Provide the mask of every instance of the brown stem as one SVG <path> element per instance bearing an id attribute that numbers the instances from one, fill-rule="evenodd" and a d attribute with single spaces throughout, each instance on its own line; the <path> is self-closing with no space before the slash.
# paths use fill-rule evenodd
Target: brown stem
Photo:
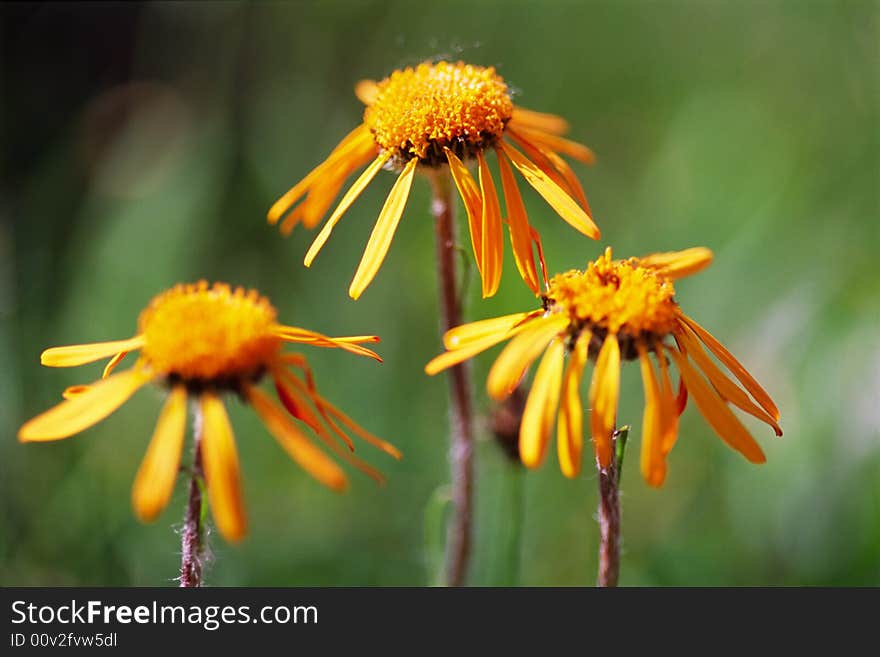
<path id="1" fill-rule="evenodd" d="M 468 365 L 460 364 L 448 370 L 450 393 L 450 452 L 453 511 L 447 533 L 446 582 L 448 586 L 461 586 L 465 583 L 471 548 L 473 492 L 473 428 Z M 431 208 L 435 225 L 441 322 L 440 329 L 441 334 L 462 323 L 462 311 L 455 268 L 456 247 L 451 187 L 448 170 L 441 170 L 431 176 L 433 194 Z"/>
<path id="2" fill-rule="evenodd" d="M 181 557 L 180 587 L 200 587 L 202 583 L 203 550 L 203 530 L 201 521 L 202 509 L 202 495 L 200 482 L 203 478 L 201 451 L 202 418 L 201 413 L 197 410 L 194 422 L 194 454 L 189 491 L 189 498 L 185 513 L 184 523 L 181 535 L 182 548 Z"/>
<path id="3" fill-rule="evenodd" d="M 599 496 L 598 517 L 600 532 L 598 579 L 598 587 L 616 587 L 618 583 L 620 560 L 620 542 L 621 520 L 619 497 L 619 470 L 617 457 L 613 449 L 611 463 L 608 468 L 604 469 L 597 465 L 599 476 Z"/>

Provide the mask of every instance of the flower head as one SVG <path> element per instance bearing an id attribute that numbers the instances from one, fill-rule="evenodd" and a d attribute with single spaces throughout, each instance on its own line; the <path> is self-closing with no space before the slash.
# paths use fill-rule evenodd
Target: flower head
<path id="1" fill-rule="evenodd" d="M 300 354 L 282 353 L 285 342 L 337 348 L 381 361 L 378 355 L 360 344 L 379 341 L 375 336 L 330 337 L 301 328 L 279 324 L 274 306 L 256 291 L 203 282 L 179 285 L 157 296 L 140 315 L 137 336 L 124 340 L 53 348 L 42 352 L 41 363 L 51 367 L 68 367 L 110 358 L 100 381 L 88 386 L 75 386 L 65 391 L 65 401 L 22 425 L 18 435 L 22 442 L 47 441 L 69 437 L 106 418 L 146 383 L 155 381 L 170 389 L 148 449 L 133 485 L 132 500 L 136 516 L 148 522 L 160 514 L 172 494 L 184 441 L 187 398 L 196 402 L 201 422 L 201 452 L 210 503 L 219 530 L 228 540 L 240 540 L 246 530 L 237 452 L 221 394 L 234 391 L 249 403 L 288 454 L 315 478 L 334 490 L 347 488 L 347 477 L 341 468 L 321 450 L 257 385 L 266 374 L 273 380 L 281 403 L 291 415 L 312 429 L 331 451 L 380 482 L 382 475 L 352 454 L 353 446 L 345 428 L 394 457 L 401 457 L 395 447 L 367 432 L 318 393 L 307 361 Z M 128 352 L 139 350 L 141 355 L 129 370 L 111 374 Z"/>
<path id="2" fill-rule="evenodd" d="M 356 94 L 366 106 L 363 123 L 342 140 L 327 159 L 287 192 L 271 208 L 267 217 L 273 225 L 289 212 L 280 229 L 287 234 L 298 222 L 313 228 L 327 212 L 349 176 L 362 167 L 368 165 L 343 196 L 306 254 L 305 263 L 309 267 L 340 219 L 381 168 L 387 168 L 400 173 L 382 209 L 348 292 L 356 300 L 376 275 L 387 252 L 404 209 L 417 168 L 433 175 L 448 175 L 439 169 L 448 167 L 466 209 L 473 250 L 482 281 L 483 297 L 496 293 L 501 277 L 504 221 L 508 224 L 516 265 L 523 279 L 537 295 L 541 289 L 533 253 L 533 243 L 540 253 L 540 238 L 528 219 L 513 173 L 514 167 L 566 222 L 587 236 L 598 239 L 599 231 L 592 219 L 582 187 L 562 154 L 587 163 L 594 161 L 590 149 L 562 137 L 569 127 L 562 118 L 515 107 L 509 88 L 493 68 L 441 61 L 396 71 L 380 82 L 363 81 L 356 86 Z M 493 177 L 485 156 L 488 151 L 496 151 L 507 217 L 503 217 Z M 478 175 L 476 182 L 465 164 L 475 161 Z"/>
<path id="3" fill-rule="evenodd" d="M 486 386 L 491 397 L 500 401 L 512 393 L 532 363 L 543 353 L 524 410 L 519 439 L 520 454 L 524 465 L 534 468 L 541 464 L 556 420 L 559 464 L 565 476 L 574 477 L 579 473 L 583 439 L 580 385 L 588 361 L 595 362 L 589 393 L 590 429 L 599 466 L 606 469 L 611 463 L 622 360 L 639 360 L 646 399 L 642 427 L 641 471 L 650 485 L 661 486 L 667 472 L 666 457 L 677 439 L 678 419 L 690 393 L 701 413 L 723 441 L 754 463 L 765 462 L 763 451 L 733 413 L 730 404 L 768 424 L 780 436 L 778 409 L 765 391 L 725 347 L 680 309 L 674 297 L 674 280 L 699 271 L 710 264 L 713 254 L 706 248 L 688 250 L 613 261 L 610 248 L 583 271 L 570 271 L 551 278 L 541 309 L 471 323 L 449 330 L 443 338 L 447 351 L 434 359 L 424 369 L 432 375 L 471 357 L 507 339 L 511 339 L 490 370 Z M 678 392 L 674 391 L 670 375 L 670 357 L 680 373 Z M 704 345 L 729 370 L 730 377 L 707 355 Z"/>

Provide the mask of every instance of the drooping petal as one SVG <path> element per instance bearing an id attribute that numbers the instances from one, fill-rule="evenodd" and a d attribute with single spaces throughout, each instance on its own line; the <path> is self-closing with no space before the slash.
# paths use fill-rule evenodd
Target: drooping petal
<path id="1" fill-rule="evenodd" d="M 270 432 L 294 460 L 318 481 L 330 488 L 339 491 L 344 490 L 347 486 L 347 478 L 340 467 L 310 441 L 264 393 L 251 385 L 246 391 L 248 399 Z"/>
<path id="2" fill-rule="evenodd" d="M 319 434 L 325 430 L 315 414 L 310 408 L 303 396 L 290 384 L 295 377 L 286 371 L 281 370 L 272 373 L 278 397 L 284 407 L 292 416 L 308 425 L 314 431 Z M 348 441 L 347 447 L 352 451 L 355 447 Z"/>
<path id="3" fill-rule="evenodd" d="M 374 103 L 378 94 L 378 84 L 373 80 L 365 79 L 358 82 L 355 87 L 355 95 L 364 105 L 369 106 Z"/>
<path id="4" fill-rule="evenodd" d="M 450 367 L 458 364 L 494 346 L 503 341 L 515 336 L 531 327 L 533 321 L 524 321 L 507 330 L 501 329 L 494 333 L 488 333 L 484 336 L 470 340 L 465 344 L 457 348 L 438 355 L 425 366 L 424 371 L 429 375 L 434 375 Z"/>
<path id="5" fill-rule="evenodd" d="M 686 356 L 673 348 L 667 347 L 688 387 L 702 415 L 723 441 L 731 447 L 745 456 L 752 463 L 764 463 L 766 458 L 761 448 L 739 421 L 730 409 L 718 395 L 690 365 Z"/>
<path id="6" fill-rule="evenodd" d="M 554 338 L 548 347 L 538 367 L 523 413 L 520 431 L 519 448 L 521 460 L 527 468 L 537 468 L 542 462 L 551 433 L 559 399 L 565 349 L 563 338 Z"/>
<path id="7" fill-rule="evenodd" d="M 591 164 L 595 162 L 595 155 L 589 148 L 579 143 L 539 130 L 528 127 L 522 126 L 517 130 L 531 141 L 550 150 L 566 155 L 587 164 Z"/>
<path id="8" fill-rule="evenodd" d="M 573 198 L 575 197 L 575 193 L 562 174 L 549 158 L 552 151 L 545 150 L 532 143 L 517 131 L 512 129 L 508 129 L 507 134 L 523 151 L 527 159 L 531 160 L 534 165 L 549 176 L 552 181 L 559 185 L 560 189 Z M 585 207 L 587 214 L 591 214 L 589 208 Z M 557 156 L 557 159 L 562 159 Z"/>
<path id="9" fill-rule="evenodd" d="M 268 222 L 273 225 L 304 195 L 308 192 L 311 186 L 325 173 L 349 157 L 352 151 L 356 151 L 368 140 L 372 140 L 372 136 L 368 128 L 361 124 L 344 137 L 325 160 L 311 171 L 308 175 L 292 187 L 280 198 L 276 201 L 267 213 Z"/>
<path id="10" fill-rule="evenodd" d="M 564 220 L 580 232 L 594 239 L 599 239 L 600 231 L 591 218 L 564 189 L 554 182 L 550 176 L 508 144 L 501 142 L 499 146 L 532 187 L 543 197 Z"/>
<path id="11" fill-rule="evenodd" d="M 390 157 L 390 153 L 384 153 L 375 159 L 371 165 L 363 172 L 345 194 L 336 208 L 310 246 L 304 259 L 304 265 L 309 268 L 313 261 L 328 239 L 332 231 L 342 216 L 372 180 L 380 169 L 385 165 Z"/>
<path id="12" fill-rule="evenodd" d="M 663 447 L 664 431 L 663 399 L 661 389 L 646 349 L 641 343 L 637 343 L 638 352 L 644 389 L 645 403 L 643 414 L 642 441 L 640 465 L 642 474 L 648 484 L 655 487 L 661 486 L 665 480 L 667 469 Z"/>
<path id="13" fill-rule="evenodd" d="M 274 333 L 283 340 L 287 342 L 299 344 L 309 344 L 315 346 L 330 348 L 339 348 L 354 354 L 367 357 L 382 362 L 382 358 L 375 352 L 358 344 L 362 342 L 379 342 L 378 336 L 366 336 L 332 337 L 298 327 L 284 326 L 277 326 Z"/>
<path id="14" fill-rule="evenodd" d="M 713 254 L 710 249 L 703 247 L 695 247 L 679 251 L 656 253 L 638 258 L 638 265 L 655 270 L 666 277 L 674 280 L 689 276 L 702 270 L 709 266 L 713 259 Z"/>
<path id="15" fill-rule="evenodd" d="M 658 339 L 655 343 L 655 351 L 659 363 L 661 375 L 660 379 L 661 397 L 661 414 L 663 429 L 662 447 L 664 455 L 669 454 L 677 439 L 679 418 L 678 403 L 673 388 L 666 357 L 661 343 Z"/>
<path id="16" fill-rule="evenodd" d="M 319 394 L 314 385 L 314 377 L 305 359 L 292 364 L 302 369 L 308 383 L 302 381 L 291 373 L 279 368 L 276 378 L 283 379 L 287 392 L 294 396 L 294 402 L 298 410 L 308 406 L 303 397 L 310 399 L 329 427 L 349 449 L 349 453 L 339 450 L 337 445 L 330 440 L 323 428 L 315 431 L 334 452 L 378 482 L 384 485 L 384 477 L 374 468 L 362 460 L 351 455 L 354 450 L 354 445 L 343 429 L 335 420 L 339 421 L 368 443 L 399 460 L 402 456 L 397 448 L 366 430 Z"/>
<path id="17" fill-rule="evenodd" d="M 548 273 L 541 240 L 540 236 L 536 230 L 531 226 L 530 231 L 531 237 L 537 251 L 540 267 L 545 289 L 549 287 Z"/>
<path id="18" fill-rule="evenodd" d="M 683 378 L 680 376 L 679 381 L 678 393 L 676 397 L 676 409 L 679 416 L 683 413 L 687 405 L 688 397 L 687 387 Z"/>
<path id="19" fill-rule="evenodd" d="M 329 169 L 312 184 L 305 199 L 293 210 L 281 224 L 280 231 L 283 235 L 289 235 L 300 220 L 305 227 L 310 229 L 317 225 L 325 215 L 347 180 L 354 172 L 371 163 L 377 159 L 376 146 L 368 141 L 361 141 L 357 150 L 352 151 L 348 157 L 340 161 L 333 167 Z"/>
<path id="20" fill-rule="evenodd" d="M 184 386 L 176 385 L 172 389 L 163 407 L 149 446 L 135 478 L 132 490 L 132 502 L 135 514 L 142 521 L 149 522 L 155 519 L 166 506 L 172 494 L 177 476 L 185 434 L 187 392 Z"/>
<path id="21" fill-rule="evenodd" d="M 503 153 L 498 151 L 498 160 L 506 208 L 512 248 L 516 265 L 523 279 L 536 295 L 540 294 L 540 286 L 533 255 L 530 227 L 523 202 L 511 168 Z"/>
<path id="22" fill-rule="evenodd" d="M 406 165 L 392 188 L 375 225 L 361 261 L 349 288 L 349 294 L 352 299 L 358 299 L 377 273 L 386 255 L 404 209 L 409 193 L 418 162 L 418 158 L 413 158 Z"/>
<path id="23" fill-rule="evenodd" d="M 753 397 L 768 414 L 778 421 L 780 416 L 778 409 L 768 394 L 748 372 L 744 367 L 717 339 L 690 317 L 680 313 L 679 318 L 696 333 L 699 338 L 743 385 Z"/>
<path id="24" fill-rule="evenodd" d="M 489 319 L 476 321 L 450 329 L 443 335 L 443 343 L 446 349 L 451 350 L 460 348 L 470 343 L 500 333 L 503 337 L 506 332 L 534 314 L 529 312 L 521 312 Z"/>
<path id="25" fill-rule="evenodd" d="M 41 364 L 50 367 L 69 367 L 76 366 L 115 356 L 119 353 L 140 349 L 144 343 L 144 339 L 141 334 L 132 338 L 124 340 L 56 347 L 45 350 L 41 355 Z"/>
<path id="26" fill-rule="evenodd" d="M 152 378 L 136 365 L 131 369 L 114 375 L 90 385 L 85 391 L 69 398 L 47 411 L 25 423 L 20 429 L 18 435 L 19 440 L 23 442 L 49 441 L 68 437 L 90 427 L 108 416 L 125 402 L 142 386 Z"/>
<path id="27" fill-rule="evenodd" d="M 113 371 L 118 365 L 125 357 L 129 353 L 126 351 L 122 351 L 114 356 L 107 364 L 102 374 L 102 378 L 107 379 Z"/>
<path id="28" fill-rule="evenodd" d="M 620 357 L 619 344 L 615 335 L 608 333 L 599 352 L 591 383 L 589 395 L 591 409 L 591 433 L 599 463 L 602 468 L 607 468 L 611 463 L 613 445 L 612 438 L 616 425 L 616 420 L 620 374 Z"/>
<path id="29" fill-rule="evenodd" d="M 487 380 L 487 391 L 492 399 L 499 401 L 507 397 L 516 387 L 525 372 L 532 363 L 547 347 L 550 341 L 566 328 L 569 322 L 568 318 L 563 315 L 556 314 L 534 320 L 515 338 L 507 345 L 491 367 Z"/>
<path id="30" fill-rule="evenodd" d="M 527 109 L 516 105 L 513 110 L 511 124 L 534 128 L 553 134 L 565 134 L 569 129 L 569 124 L 565 119 L 559 116 Z"/>
<path id="31" fill-rule="evenodd" d="M 229 541 L 236 542 L 243 538 L 246 532 L 247 525 L 242 496 L 239 462 L 233 432 L 222 400 L 213 393 L 203 393 L 200 398 L 200 406 L 202 417 L 201 453 L 212 514 L 220 533 Z"/>
<path id="32" fill-rule="evenodd" d="M 355 451 L 355 447 L 351 439 L 336 423 L 321 403 L 322 398 L 318 395 L 310 368 L 305 364 L 304 369 L 308 384 L 290 372 L 282 368 L 277 368 L 273 373 L 277 389 L 284 392 L 285 397 L 281 397 L 282 403 L 287 407 L 288 401 L 292 401 L 298 413 L 307 419 L 303 419 L 327 445 L 336 453 L 344 456 Z M 311 410 L 310 402 L 339 440 L 343 442 L 348 451 L 338 450 L 339 445 L 334 441 L 325 427 L 321 425 L 319 419 Z"/>
<path id="33" fill-rule="evenodd" d="M 362 439 L 373 446 L 398 460 L 402 459 L 402 454 L 395 446 L 373 434 L 365 429 L 334 405 L 321 396 L 318 396 L 316 400 L 320 405 L 320 407 L 328 412 L 354 433 Z"/>
<path id="34" fill-rule="evenodd" d="M 546 156 L 556 170 L 562 175 L 568 189 L 576 200 L 579 202 L 588 215 L 592 216 L 591 210 L 582 186 L 574 172 L 565 160 L 552 151 L 545 151 Z"/>
<path id="35" fill-rule="evenodd" d="M 454 182 L 463 201 L 468 219 L 469 231 L 478 271 L 482 274 L 484 267 L 482 257 L 482 202 L 479 188 L 467 168 L 455 154 L 449 148 L 444 148 Z"/>
<path id="36" fill-rule="evenodd" d="M 482 294 L 483 298 L 491 297 L 496 293 L 501 279 L 503 259 L 503 246 L 502 223 L 497 193 L 491 173 L 482 151 L 478 151 L 479 179 L 481 191 L 482 235 L 481 246 L 483 267 L 481 271 L 482 283 Z"/>
<path id="37" fill-rule="evenodd" d="M 754 404 L 747 394 L 732 381 L 713 363 L 700 344 L 696 335 L 685 324 L 681 324 L 681 330 L 675 334 L 676 339 L 683 341 L 688 354 L 715 388 L 722 398 L 728 401 L 747 413 L 771 426 L 778 437 L 783 433 L 776 421 L 763 409 Z"/>
<path id="38" fill-rule="evenodd" d="M 585 329 L 578 338 L 569 356 L 569 362 L 563 378 L 560 408 L 557 430 L 557 450 L 561 471 L 566 477 L 575 478 L 579 474 L 582 460 L 583 434 L 583 410 L 580 395 L 580 388 L 583 372 L 587 361 L 588 347 L 591 337 L 590 331 Z"/>
<path id="39" fill-rule="evenodd" d="M 333 440 L 329 432 L 322 427 L 320 431 L 316 431 L 317 435 L 332 452 L 370 477 L 380 485 L 385 485 L 385 477 L 374 467 L 353 453 L 354 447 L 351 440 L 342 428 L 333 419 L 315 396 L 313 400 L 318 410 L 334 434 L 348 446 L 348 451 Z M 313 393 L 307 391 L 307 386 L 296 378 L 288 373 L 288 381 L 295 384 L 302 394 L 311 396 Z"/>

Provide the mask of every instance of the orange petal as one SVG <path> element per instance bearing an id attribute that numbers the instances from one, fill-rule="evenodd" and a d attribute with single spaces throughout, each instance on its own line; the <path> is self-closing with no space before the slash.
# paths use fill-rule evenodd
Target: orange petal
<path id="1" fill-rule="evenodd" d="M 767 460 L 761 448 L 720 397 L 689 364 L 686 356 L 675 349 L 666 347 L 675 361 L 683 378 L 701 413 L 710 425 L 724 442 L 754 463 L 763 463 Z"/>
<path id="2" fill-rule="evenodd" d="M 500 147 L 528 182 L 551 206 L 564 220 L 580 232 L 594 239 L 599 239 L 600 231 L 591 218 L 564 189 L 554 182 L 550 176 L 508 144 L 501 142 Z"/>
<path id="3" fill-rule="evenodd" d="M 661 375 L 661 407 L 663 431 L 662 448 L 664 455 L 669 453 L 677 440 L 679 418 L 678 403 L 673 388 L 665 354 L 661 343 L 658 339 L 655 343 L 655 351 L 659 363 Z"/>
<path id="4" fill-rule="evenodd" d="M 595 155 L 589 148 L 579 143 L 539 130 L 528 127 L 522 126 L 517 129 L 532 142 L 553 151 L 567 155 L 586 164 L 591 164 L 595 162 Z"/>
<path id="5" fill-rule="evenodd" d="M 674 280 L 689 276 L 702 270 L 709 266 L 713 259 L 713 254 L 710 249 L 703 247 L 696 247 L 680 251 L 657 253 L 638 258 L 638 265 L 653 269 L 664 276 Z"/>
<path id="6" fill-rule="evenodd" d="M 365 347 L 360 346 L 357 342 L 379 342 L 378 336 L 329 337 L 319 333 L 296 327 L 286 326 L 277 326 L 274 333 L 283 340 L 290 343 L 305 344 L 328 348 L 339 348 L 354 354 L 368 357 L 382 363 L 382 358 L 373 351 Z"/>
<path id="7" fill-rule="evenodd" d="M 67 387 L 62 393 L 62 397 L 65 399 L 71 399 L 88 391 L 92 386 L 84 384 L 80 384 Z"/>
<path id="8" fill-rule="evenodd" d="M 516 265 L 523 279 L 536 295 L 540 294 L 540 286 L 533 255 L 529 221 L 522 199 L 511 168 L 506 158 L 498 151 L 498 160 L 506 208 L 512 248 Z"/>
<path id="9" fill-rule="evenodd" d="M 612 454 L 612 435 L 615 430 L 620 376 L 620 354 L 618 341 L 614 334 L 608 334 L 605 339 L 597 359 L 589 394 L 591 410 L 591 432 L 600 467 L 605 468 L 610 467 Z"/>
<path id="10" fill-rule="evenodd" d="M 304 226 L 310 229 L 317 225 L 325 215 L 347 180 L 354 172 L 374 161 L 377 157 L 377 150 L 375 144 L 368 141 L 362 141 L 357 150 L 353 150 L 348 157 L 340 161 L 316 180 L 310 188 L 307 197 L 288 216 L 281 225 L 280 230 L 283 235 L 289 235 L 297 223 L 301 220 Z"/>
<path id="11" fill-rule="evenodd" d="M 366 139 L 372 140 L 372 136 L 369 130 L 362 123 L 344 137 L 325 160 L 315 168 L 304 178 L 291 188 L 280 198 L 276 201 L 267 213 L 268 222 L 273 225 L 304 195 L 308 192 L 310 188 L 328 170 L 332 170 L 339 162 L 348 158 L 352 151 L 362 147 Z"/>
<path id="12" fill-rule="evenodd" d="M 147 451 L 136 475 L 132 491 L 132 502 L 135 513 L 140 520 L 147 522 L 154 520 L 166 506 L 172 494 L 177 476 L 185 434 L 187 392 L 184 386 L 176 384 L 170 393 L 164 405 Z"/>
<path id="13" fill-rule="evenodd" d="M 655 487 L 661 486 L 665 480 L 667 469 L 663 447 L 664 431 L 663 399 L 660 386 L 646 350 L 642 343 L 637 343 L 639 357 L 645 397 L 645 405 L 643 415 L 642 442 L 641 451 L 641 471 L 643 476 L 648 484 Z"/>
<path id="14" fill-rule="evenodd" d="M 530 230 L 532 240 L 534 243 L 536 248 L 541 269 L 542 277 L 545 289 L 549 288 L 548 274 L 542 245 L 540 236 L 533 227 Z"/>
<path id="15" fill-rule="evenodd" d="M 201 454 L 212 513 L 220 533 L 229 541 L 236 542 L 245 536 L 247 523 L 243 504 L 238 457 L 233 434 L 223 402 L 213 393 L 203 393 L 200 398 L 200 406 L 202 418 Z"/>
<path id="16" fill-rule="evenodd" d="M 369 106 L 373 104 L 378 94 L 378 87 L 375 81 L 367 79 L 365 79 L 358 82 L 355 86 L 355 95 L 364 105 Z"/>
<path id="17" fill-rule="evenodd" d="M 545 154 L 552 165 L 563 177 L 566 183 L 566 187 L 589 215 L 592 215 L 591 210 L 582 186 L 574 172 L 565 160 L 552 151 L 546 151 Z"/>
<path id="18" fill-rule="evenodd" d="M 746 393 L 725 375 L 712 361 L 700 345 L 696 335 L 685 325 L 681 324 L 681 331 L 676 333 L 676 338 L 684 342 L 688 354 L 694 361 L 698 367 L 709 380 L 723 399 L 728 401 L 747 413 L 771 426 L 774 430 L 777 436 L 781 436 L 783 432 L 776 421 L 766 412 L 753 403 Z"/>
<path id="19" fill-rule="evenodd" d="M 568 326 L 569 321 L 566 316 L 555 314 L 530 321 L 522 332 L 506 346 L 494 363 L 487 378 L 487 389 L 490 397 L 497 401 L 506 398 L 516 387 L 525 372 L 532 363 L 547 347 L 549 342 Z"/>
<path id="20" fill-rule="evenodd" d="M 365 429 L 343 412 L 324 398 L 319 395 L 316 400 L 324 410 L 328 412 L 362 439 L 373 446 L 398 460 L 402 459 L 402 454 L 395 446 L 373 434 Z"/>
<path id="21" fill-rule="evenodd" d="M 86 391 L 67 399 L 51 409 L 25 423 L 19 431 L 18 438 L 22 442 L 49 441 L 68 437 L 90 427 L 108 416 L 125 402 L 143 385 L 152 378 L 136 367 L 91 384 Z"/>
<path id="22" fill-rule="evenodd" d="M 527 399 L 520 428 L 519 449 L 522 462 L 527 468 L 537 468 L 542 462 L 551 433 L 559 399 L 565 348 L 563 339 L 554 338 L 548 347 L 537 369 L 532 386 Z"/>
<path id="23" fill-rule="evenodd" d="M 376 469 L 362 459 L 353 454 L 354 448 L 349 437 L 329 414 L 325 400 L 312 391 L 301 381 L 289 373 L 285 373 L 288 382 L 292 383 L 305 395 L 312 399 L 321 415 L 337 437 L 341 439 L 350 449 L 343 449 L 338 443 L 334 441 L 326 430 L 322 429 L 316 432 L 320 439 L 339 457 L 372 478 L 380 485 L 385 485 L 385 477 Z"/>
<path id="24" fill-rule="evenodd" d="M 778 409 L 768 394 L 729 351 L 712 335 L 691 318 L 682 313 L 678 316 L 696 333 L 699 338 L 734 375 L 768 414 L 778 421 L 780 416 Z"/>
<path id="25" fill-rule="evenodd" d="M 458 364 L 494 346 L 503 341 L 519 334 L 531 326 L 531 321 L 524 321 L 515 325 L 507 331 L 501 330 L 494 333 L 488 333 L 484 336 L 471 340 L 459 347 L 439 355 L 430 361 L 425 367 L 426 374 L 433 375 L 450 367 Z"/>
<path id="26" fill-rule="evenodd" d="M 418 162 L 418 158 L 413 158 L 405 167 L 392 188 L 372 232 L 361 261 L 349 288 L 349 294 L 352 299 L 358 299 L 377 273 L 386 255 L 400 219 L 404 210 Z"/>
<path id="27" fill-rule="evenodd" d="M 482 294 L 483 298 L 491 297 L 496 293 L 500 282 L 502 272 L 503 242 L 501 217 L 497 192 L 488 165 L 481 151 L 478 151 L 477 156 L 479 168 L 479 180 L 482 196 L 482 238 L 481 243 L 482 259 L 484 267 L 481 271 L 482 283 Z"/>
<path id="28" fill-rule="evenodd" d="M 139 335 L 132 338 L 124 340 L 56 347 L 45 350 L 41 355 L 41 364 L 50 367 L 69 367 L 81 365 L 105 358 L 114 356 L 121 352 L 126 352 L 142 348 L 144 341 L 143 336 Z"/>
<path id="29" fill-rule="evenodd" d="M 314 445 L 262 391 L 252 386 L 247 389 L 247 398 L 268 429 L 293 459 L 318 481 L 332 489 L 340 491 L 347 487 L 347 479 L 341 468 Z"/>
<path id="30" fill-rule="evenodd" d="M 126 351 L 122 351 L 114 356 L 108 363 L 105 368 L 102 374 L 102 378 L 108 378 L 113 371 L 123 359 L 124 359 L 128 352 Z"/>
<path id="31" fill-rule="evenodd" d="M 530 110 L 522 107 L 516 106 L 513 110 L 511 124 L 535 128 L 553 134 L 565 134 L 569 129 L 569 124 L 565 119 L 557 115 Z"/>
<path id="32" fill-rule="evenodd" d="M 530 142 L 520 133 L 513 129 L 508 129 L 507 134 L 524 152 L 526 158 L 532 161 L 538 168 L 544 172 L 562 189 L 570 196 L 574 198 L 576 194 L 558 166 L 551 160 L 551 156 L 557 161 L 564 163 L 564 160 L 551 151 L 542 148 Z M 581 203 L 588 215 L 590 214 L 589 208 L 586 204 Z"/>
<path id="33" fill-rule="evenodd" d="M 351 205 L 373 179 L 377 173 L 387 162 L 390 157 L 390 153 L 384 153 L 374 160 L 370 165 L 358 178 L 345 194 L 337 207 L 327 221 L 309 248 L 304 259 L 304 265 L 309 268 L 313 261 L 328 239 L 335 226 Z"/>
<path id="34" fill-rule="evenodd" d="M 469 231 L 478 271 L 482 274 L 484 267 L 482 257 L 482 203 L 479 188 L 467 168 L 451 150 L 444 148 L 452 176 L 466 209 L 468 220 Z"/>
<path id="35" fill-rule="evenodd" d="M 273 378 L 279 399 L 284 407 L 292 416 L 308 425 L 314 431 L 319 435 L 326 431 L 320 422 L 316 414 L 312 411 L 303 394 L 291 383 L 298 380 L 291 374 L 283 370 L 273 373 Z M 346 446 L 352 451 L 355 447 L 348 441 Z"/>
<path id="36" fill-rule="evenodd" d="M 334 419 L 334 417 L 347 426 L 361 438 L 395 458 L 400 459 L 402 455 L 394 446 L 367 431 L 317 393 L 314 388 L 312 375 L 308 365 L 299 363 L 295 366 L 302 367 L 309 382 L 305 383 L 287 371 L 281 370 L 277 372 L 287 386 L 287 392 L 295 394 L 295 401 L 298 411 L 308 407 L 304 397 L 308 397 L 337 437 L 345 443 L 349 450 L 343 450 L 322 427 L 316 429 L 317 435 L 334 453 L 375 480 L 379 485 L 384 485 L 385 479 L 381 472 L 353 454 L 354 447 L 349 437 Z"/>
<path id="37" fill-rule="evenodd" d="M 582 458 L 583 436 L 583 410 L 580 395 L 580 386 L 583 373 L 587 360 L 588 347 L 591 337 L 589 330 L 584 330 L 578 338 L 569 357 L 569 362 L 563 378 L 561 403 L 557 429 L 557 452 L 561 470 L 566 477 L 576 478 L 580 471 Z"/>
<path id="38" fill-rule="evenodd" d="M 503 339 L 508 331 L 533 314 L 529 312 L 522 312 L 474 322 L 462 325 L 448 330 L 443 337 L 444 346 L 449 350 L 459 349 L 472 342 L 500 333 Z"/>

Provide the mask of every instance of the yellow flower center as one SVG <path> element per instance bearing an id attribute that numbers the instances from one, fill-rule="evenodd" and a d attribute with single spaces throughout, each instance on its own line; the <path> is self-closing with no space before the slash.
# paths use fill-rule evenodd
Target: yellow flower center
<path id="1" fill-rule="evenodd" d="M 672 281 L 649 268 L 640 266 L 638 258 L 615 261 L 611 259 L 611 250 L 607 249 L 604 255 L 588 265 L 585 271 L 574 270 L 554 276 L 549 282 L 545 304 L 550 312 L 569 314 L 573 333 L 587 327 L 602 339 L 609 332 L 617 334 L 621 341 L 621 352 L 629 351 L 631 339 L 649 340 L 645 346 L 652 347 L 650 338 L 661 338 L 671 332 L 675 325 L 677 304 L 674 299 L 674 287 Z"/>
<path id="2" fill-rule="evenodd" d="M 254 290 L 232 289 L 227 284 L 215 283 L 211 288 L 205 280 L 195 284 L 179 285 L 155 297 L 139 317 L 139 332 L 144 335 L 143 360 L 157 372 L 195 387 L 212 386 L 239 389 L 242 383 L 259 378 L 279 352 L 282 342 L 275 334 L 276 311 L 269 301 Z"/>
<path id="3" fill-rule="evenodd" d="M 476 151 L 491 146 L 502 134 L 506 123 L 512 116 L 513 104 L 506 84 L 494 69 L 459 63 L 439 62 L 435 64 L 423 63 L 416 67 L 396 71 L 378 84 L 375 101 L 365 109 L 364 120 L 382 151 L 392 151 L 401 163 L 417 156 L 425 165 L 434 166 L 447 162 L 442 147 L 448 147 L 462 159 L 476 155 Z"/>

